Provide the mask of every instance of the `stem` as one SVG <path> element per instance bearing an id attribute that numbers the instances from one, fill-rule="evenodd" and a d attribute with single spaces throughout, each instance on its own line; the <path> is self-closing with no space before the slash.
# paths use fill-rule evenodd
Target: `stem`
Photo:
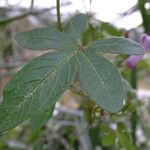
<path id="1" fill-rule="evenodd" d="M 90 0 L 90 7 L 89 10 L 90 8 L 89 12 L 91 18 L 92 16 L 91 6 L 92 4 L 92 0 Z"/>
<path id="2" fill-rule="evenodd" d="M 132 129 L 131 133 L 133 141 L 134 146 L 136 143 L 136 135 L 137 121 L 137 114 L 136 110 L 133 114 L 132 112 L 131 119 L 131 129 Z M 136 89 L 137 87 L 137 70 L 135 66 L 131 71 L 131 84 L 132 88 Z"/>
<path id="3" fill-rule="evenodd" d="M 62 31 L 61 21 L 60 8 L 60 0 L 56 0 L 56 3 L 57 7 L 56 5 L 57 13 L 57 27 L 59 31 Z"/>
<path id="4" fill-rule="evenodd" d="M 144 0 L 138 0 L 138 7 L 141 13 L 143 22 L 143 27 L 144 25 L 145 31 L 146 33 L 150 33 L 150 26 L 149 28 L 150 22 L 150 15 L 148 14 L 146 8 L 145 10 L 145 5 L 146 1 Z M 137 112 L 135 111 L 131 116 L 131 120 L 132 134 L 131 132 L 133 140 L 133 144 L 137 143 L 136 142 L 136 136 L 137 120 Z M 134 89 L 138 88 L 137 87 L 137 72 L 136 67 L 134 67 L 131 72 L 131 84 Z"/>
<path id="5" fill-rule="evenodd" d="M 34 0 L 31 0 L 30 9 L 31 11 L 33 9 L 34 5 Z"/>
<path id="6" fill-rule="evenodd" d="M 144 0 L 138 0 L 138 7 L 141 13 L 142 18 L 143 22 L 143 27 L 144 25 L 145 31 L 146 33 L 150 34 L 150 26 L 149 28 L 150 22 L 150 16 L 147 11 L 145 7 L 145 5 L 146 1 Z"/>
<path id="7" fill-rule="evenodd" d="M 137 68 L 135 66 L 131 71 L 131 84 L 132 88 L 136 89 L 137 87 Z"/>

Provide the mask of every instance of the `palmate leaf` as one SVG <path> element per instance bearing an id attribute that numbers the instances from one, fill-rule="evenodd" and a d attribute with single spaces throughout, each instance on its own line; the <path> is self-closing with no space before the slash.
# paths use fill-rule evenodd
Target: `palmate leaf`
<path id="1" fill-rule="evenodd" d="M 16 39 L 19 44 L 26 48 L 35 50 L 52 49 L 56 50 L 56 51 L 45 54 L 31 61 L 20 70 L 6 86 L 4 89 L 3 100 L 0 106 L 0 132 L 8 130 L 16 126 L 29 118 L 32 123 L 33 128 L 41 127 L 48 117 L 42 119 L 42 117 L 45 113 L 50 112 L 52 107 L 69 86 L 74 79 L 77 71 L 79 71 L 80 81 L 81 86 L 98 105 L 109 112 L 118 112 L 122 107 L 122 102 L 124 98 L 124 90 L 121 76 L 115 67 L 108 60 L 96 53 L 99 52 L 110 52 L 114 53 L 137 54 L 143 54 L 143 48 L 138 44 L 132 41 L 126 39 L 118 38 L 105 39 L 99 40 L 84 47 L 81 44 L 82 33 L 85 31 L 87 23 L 86 15 L 82 14 L 78 14 L 69 21 L 64 28 L 63 32 L 60 32 L 53 28 L 47 28 L 35 29 L 18 34 Z M 41 120 L 40 124 L 37 122 Z M 40 120 L 37 120 L 38 116 Z M 36 121 L 38 125 L 36 127 Z M 35 121 L 35 124 L 32 122 Z"/>
<path id="2" fill-rule="evenodd" d="M 84 14 L 79 14 L 69 20 L 64 26 L 63 28 L 63 32 L 68 34 L 69 39 L 72 44 L 73 42 L 78 44 L 79 41 L 80 43 L 80 38 L 82 37 L 82 33 L 84 32 L 86 28 L 85 28 L 87 25 L 87 20 Z M 30 118 L 31 122 L 31 123 L 33 130 L 35 130 L 41 127 L 47 122 L 50 117 L 48 115 L 50 111 L 51 113 L 51 111 L 49 108 L 48 110 L 43 112 L 42 114 L 38 114 Z M 63 38 L 62 40 L 64 40 Z M 44 40 L 43 42 L 45 42 Z M 59 50 L 59 47 L 58 48 Z"/>
<path id="3" fill-rule="evenodd" d="M 80 40 L 82 36 L 82 34 L 86 29 L 87 23 L 87 19 L 84 14 L 79 14 L 69 20 L 65 25 L 63 28 L 63 31 L 64 33 L 57 31 L 56 28 L 53 27 L 49 28 L 42 28 L 34 29 L 24 32 L 18 33 L 16 37 L 16 40 L 21 46 L 31 50 L 41 50 L 52 49 L 59 50 L 70 49 L 75 46 L 74 43 L 80 43 Z M 66 33 L 68 34 L 63 34 Z"/>

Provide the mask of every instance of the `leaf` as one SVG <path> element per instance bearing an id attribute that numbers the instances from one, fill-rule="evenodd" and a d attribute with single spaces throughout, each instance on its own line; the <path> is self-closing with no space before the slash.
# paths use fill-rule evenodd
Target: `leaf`
<path id="1" fill-rule="evenodd" d="M 36 50 L 50 49 L 61 50 L 45 54 L 33 60 L 23 67 L 6 86 L 3 93 L 3 100 L 0 106 L 0 132 L 8 130 L 14 127 L 28 119 L 34 120 L 33 118 L 39 116 L 40 119 L 34 121 L 40 121 L 41 118 L 48 109 L 52 107 L 73 81 L 79 68 L 79 74 L 81 86 L 100 107 L 110 112 L 117 112 L 121 109 L 124 96 L 124 89 L 121 77 L 115 66 L 106 59 L 98 54 L 96 52 L 104 52 L 136 54 L 142 54 L 144 49 L 138 44 L 129 40 L 117 37 L 105 39 L 91 43 L 88 47 L 84 47 L 81 43 L 82 33 L 86 30 L 87 21 L 84 14 L 79 14 L 72 18 L 64 28 L 63 32 L 59 32 L 52 28 L 47 28 L 35 29 L 18 34 L 15 39 L 25 48 Z M 42 125 L 38 124 L 35 128 Z"/>
<path id="2" fill-rule="evenodd" d="M 102 32 L 106 32 L 108 34 L 112 36 L 112 35 L 115 36 L 121 36 L 122 34 L 122 32 L 120 31 L 114 26 L 109 23 L 105 22 L 101 22 L 100 30 L 101 28 Z"/>
<path id="3" fill-rule="evenodd" d="M 33 150 L 43 150 L 44 148 L 44 146 L 45 142 L 44 144 L 42 136 L 38 138 L 33 144 Z"/>
<path id="4" fill-rule="evenodd" d="M 48 49 L 63 50 L 67 48 L 68 49 L 73 49 L 71 48 L 75 45 L 71 44 L 70 37 L 69 37 L 65 34 L 61 32 L 57 31 L 55 31 L 57 30 L 53 27 L 49 28 L 42 28 L 34 29 L 24 32 L 18 33 L 16 36 L 16 40 L 22 47 L 33 50 L 44 50 Z"/>
<path id="5" fill-rule="evenodd" d="M 45 54 L 35 59 L 30 62 L 17 73 L 14 77 L 6 86 L 4 90 L 3 98 L 3 102 L 0 106 L 0 132 L 5 131 L 14 127 L 36 114 L 44 111 L 55 104 L 55 103 L 63 93 L 64 93 L 71 83 L 74 76 L 75 62 L 75 57 L 76 51 L 64 51 L 60 52 L 53 52 Z"/>
<path id="6" fill-rule="evenodd" d="M 134 145 L 132 143 L 131 139 L 129 138 L 129 134 L 126 132 L 122 132 L 118 130 L 117 131 L 117 136 L 120 143 L 122 147 L 123 147 L 127 150 L 136 150 Z"/>
<path id="7" fill-rule="evenodd" d="M 135 148 L 129 135 L 126 131 L 125 129 L 125 125 L 121 122 L 118 122 L 117 125 L 116 135 L 122 147 L 123 147 L 127 150 L 135 150 Z"/>
<path id="8" fill-rule="evenodd" d="M 31 117 L 30 119 L 33 131 L 35 132 L 36 131 L 46 124 L 52 115 L 53 114 L 54 106 L 50 106 L 49 108 L 42 112 L 36 114 Z"/>
<path id="9" fill-rule="evenodd" d="M 70 38 L 76 43 L 79 42 L 81 45 L 80 40 L 81 42 L 82 33 L 84 33 L 86 29 L 87 23 L 87 16 L 86 18 L 85 14 L 79 13 L 81 14 L 78 14 L 71 18 L 63 28 L 63 32 L 68 34 L 69 36 L 70 34 Z"/>
<path id="10" fill-rule="evenodd" d="M 101 40 L 96 40 L 98 41 L 93 42 L 89 45 L 88 46 L 86 49 L 90 51 L 102 52 L 107 53 L 123 54 L 134 55 L 140 55 L 144 54 L 144 50 L 142 46 L 138 43 L 134 41 L 121 37 L 111 37 L 109 38 L 105 38 Z"/>
<path id="11" fill-rule="evenodd" d="M 121 132 L 125 131 L 125 126 L 122 122 L 118 122 L 117 125 L 117 129 L 120 133 Z"/>
<path id="12" fill-rule="evenodd" d="M 107 134 L 113 134 L 114 132 L 115 131 L 108 126 L 109 125 L 104 124 L 100 124 L 100 130 Z"/>
<path id="13" fill-rule="evenodd" d="M 87 29 L 84 33 L 82 39 L 82 41 L 83 45 L 87 45 L 89 42 L 94 41 L 98 39 L 99 39 L 100 35 L 101 36 L 99 32 L 100 32 L 99 28 L 94 26 L 91 24 L 90 23 Z"/>
<path id="14" fill-rule="evenodd" d="M 124 89 L 121 77 L 118 71 L 115 66 L 106 59 L 103 57 L 93 52 L 80 52 L 80 54 L 78 56 L 79 71 L 80 81 L 81 86 L 91 97 L 99 106 L 108 111 L 114 113 L 118 112 L 122 107 L 124 96 Z"/>
<path id="15" fill-rule="evenodd" d="M 115 142 L 115 134 L 111 134 L 109 135 L 105 135 L 103 139 L 102 140 L 102 145 L 104 146 L 108 146 L 106 147 L 113 145 Z"/>

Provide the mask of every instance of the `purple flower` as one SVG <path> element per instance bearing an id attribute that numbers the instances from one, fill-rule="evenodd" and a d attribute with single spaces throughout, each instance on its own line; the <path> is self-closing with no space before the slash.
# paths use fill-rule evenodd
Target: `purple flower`
<path id="1" fill-rule="evenodd" d="M 144 48 L 145 52 L 150 51 L 150 36 L 146 34 L 145 33 L 142 37 L 141 35 L 140 42 Z"/>
<path id="2" fill-rule="evenodd" d="M 125 61 L 128 67 L 131 69 L 135 66 L 136 66 L 137 63 L 142 59 L 144 55 L 132 55 L 128 57 Z M 145 51 L 146 52 L 150 51 L 150 36 L 146 34 L 142 35 L 140 38 L 140 42 L 142 45 Z"/>

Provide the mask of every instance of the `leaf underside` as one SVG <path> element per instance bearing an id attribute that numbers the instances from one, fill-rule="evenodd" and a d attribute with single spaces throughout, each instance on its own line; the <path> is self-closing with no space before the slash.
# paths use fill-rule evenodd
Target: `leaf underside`
<path id="1" fill-rule="evenodd" d="M 81 44 L 82 33 L 84 33 L 86 29 L 87 25 L 87 17 L 86 19 L 85 14 L 77 14 L 68 21 L 63 28 L 63 32 L 68 34 L 70 38 L 71 39 L 73 40 L 75 44 L 81 43 L 79 44 Z"/>
<path id="2" fill-rule="evenodd" d="M 95 53 L 91 53 L 81 52 L 78 56 L 79 71 L 81 87 L 89 94 L 96 103 L 104 109 L 110 112 L 115 113 L 113 112 L 118 112 L 121 108 L 123 102 L 124 96 L 124 89 L 121 77 L 116 67 L 105 58 Z"/>
<path id="3" fill-rule="evenodd" d="M 42 112 L 50 106 L 52 106 L 67 89 L 71 83 L 74 76 L 75 60 L 75 52 L 67 51 L 65 52 L 54 52 L 45 54 L 32 61 L 20 70 L 14 77 L 7 85 L 4 90 L 3 101 L 0 107 L 0 130 L 1 132 L 14 127 L 24 121 L 38 113 Z"/>
<path id="4" fill-rule="evenodd" d="M 142 55 L 144 54 L 144 50 L 142 46 L 136 42 L 132 41 L 129 39 L 128 39 L 121 37 L 112 37 L 108 38 L 105 38 L 101 40 L 94 41 L 93 43 L 89 44 L 89 47 L 88 45 L 87 50 L 91 51 L 92 49 L 92 51 L 108 53 L 120 54 L 137 55 Z"/>
<path id="5" fill-rule="evenodd" d="M 50 106 L 52 107 L 49 107 L 44 111 L 41 113 L 42 112 L 38 113 L 30 118 L 30 120 L 32 127 L 33 131 L 36 131 L 46 124 L 51 116 L 52 116 L 55 106 Z"/>
<path id="6" fill-rule="evenodd" d="M 81 44 L 82 33 L 86 30 L 87 22 L 86 16 L 83 14 L 79 14 L 69 20 L 63 29 L 62 33 L 53 28 L 45 28 L 35 29 L 17 34 L 16 39 L 20 45 L 28 49 L 35 50 L 54 49 L 55 51 L 47 53 L 32 60 L 20 70 L 6 86 L 3 93 L 3 100 L 0 106 L 0 132 L 8 130 L 14 127 L 28 119 L 31 121 L 33 129 L 37 129 L 43 125 L 51 115 L 53 108 L 52 108 L 61 96 L 67 89 L 75 79 L 76 72 L 79 71 L 80 81 L 81 86 L 101 108 L 113 113 L 118 112 L 122 107 L 124 96 L 124 89 L 121 76 L 114 65 L 105 58 L 96 52 L 122 53 L 127 54 L 143 54 L 143 48 L 135 42 L 122 38 L 113 37 L 96 41 L 84 47 Z"/>
<path id="7" fill-rule="evenodd" d="M 65 34 L 61 32 L 58 32 L 55 28 L 51 27 L 52 28 L 43 28 L 35 29 L 21 33 L 18 33 L 16 37 L 16 41 L 23 47 L 32 50 L 40 50 L 55 49 L 60 50 L 71 49 L 71 48 L 73 45 L 71 39 Z"/>

